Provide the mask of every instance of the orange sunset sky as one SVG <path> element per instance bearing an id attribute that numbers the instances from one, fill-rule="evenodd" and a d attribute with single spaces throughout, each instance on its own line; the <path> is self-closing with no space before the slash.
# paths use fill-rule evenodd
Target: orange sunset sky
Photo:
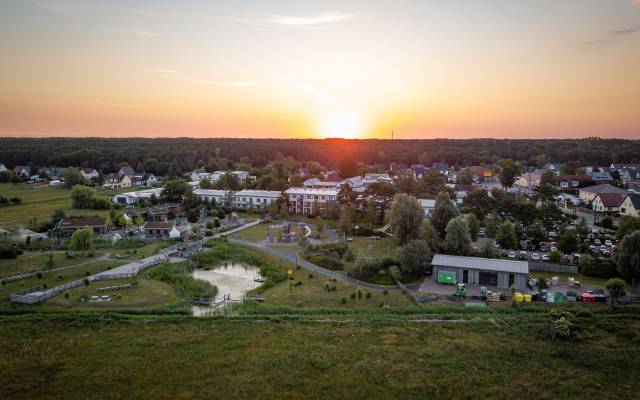
<path id="1" fill-rule="evenodd" d="M 303 1 L 184 1 L 2 0 L 0 4 L 0 136 L 82 136 L 307 137 L 388 138 L 393 129 L 397 138 L 541 137 L 550 138 L 590 136 L 640 138 L 640 0 L 537 0 Z"/>

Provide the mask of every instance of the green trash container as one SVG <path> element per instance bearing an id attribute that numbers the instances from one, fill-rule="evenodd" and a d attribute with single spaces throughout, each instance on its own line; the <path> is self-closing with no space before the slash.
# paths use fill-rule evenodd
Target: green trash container
<path id="1" fill-rule="evenodd" d="M 438 274 L 438 283 L 443 284 L 449 284 L 454 285 L 457 283 L 456 278 L 456 274 L 455 272 L 445 271 L 440 271 Z"/>

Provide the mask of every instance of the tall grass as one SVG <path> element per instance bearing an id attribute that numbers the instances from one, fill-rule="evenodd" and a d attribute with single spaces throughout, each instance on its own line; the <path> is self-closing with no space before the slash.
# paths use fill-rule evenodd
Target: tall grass
<path id="1" fill-rule="evenodd" d="M 206 281 L 193 278 L 191 274 L 195 268 L 194 264 L 187 261 L 177 263 L 167 263 L 154 267 L 148 271 L 147 275 L 149 278 L 156 279 L 169 284 L 177 291 L 180 296 L 185 298 L 200 297 L 214 297 L 217 293 L 217 287 Z"/>

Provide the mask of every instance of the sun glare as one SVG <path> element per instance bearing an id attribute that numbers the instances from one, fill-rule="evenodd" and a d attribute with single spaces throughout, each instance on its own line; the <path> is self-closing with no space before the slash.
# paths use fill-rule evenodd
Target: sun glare
<path id="1" fill-rule="evenodd" d="M 329 114 L 323 122 L 321 129 L 321 133 L 324 137 L 355 138 L 361 137 L 363 133 L 363 127 L 361 119 L 356 115 L 349 112 L 342 111 L 340 112 L 336 112 Z"/>

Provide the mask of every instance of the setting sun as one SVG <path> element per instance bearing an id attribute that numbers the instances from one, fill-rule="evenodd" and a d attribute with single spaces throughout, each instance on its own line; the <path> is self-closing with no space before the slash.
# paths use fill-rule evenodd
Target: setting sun
<path id="1" fill-rule="evenodd" d="M 321 129 L 322 136 L 336 138 L 360 138 L 363 134 L 363 129 L 362 120 L 356 115 L 350 112 L 341 111 L 339 112 L 335 112 L 328 115 L 323 122 Z"/>

